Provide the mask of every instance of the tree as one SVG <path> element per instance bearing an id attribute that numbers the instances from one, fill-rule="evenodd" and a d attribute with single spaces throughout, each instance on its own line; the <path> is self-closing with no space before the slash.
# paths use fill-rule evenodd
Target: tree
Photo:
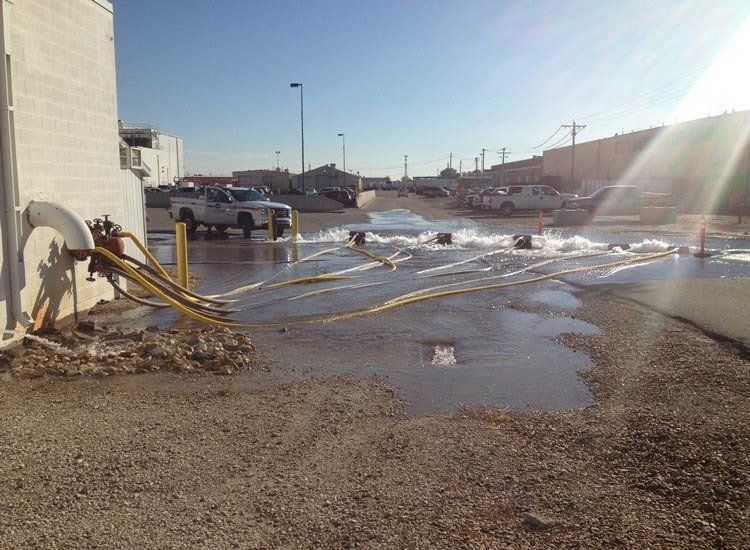
<path id="1" fill-rule="evenodd" d="M 458 171 L 455 169 L 450 167 L 446 167 L 438 174 L 442 177 L 446 177 L 453 178 L 458 177 Z"/>

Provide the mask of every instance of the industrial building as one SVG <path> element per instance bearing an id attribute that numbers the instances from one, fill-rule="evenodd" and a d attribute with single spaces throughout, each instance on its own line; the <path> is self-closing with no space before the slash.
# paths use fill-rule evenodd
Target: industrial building
<path id="1" fill-rule="evenodd" d="M 459 179 L 458 177 L 426 176 L 417 176 L 413 178 L 413 185 L 417 192 L 421 189 L 429 187 L 443 187 L 449 190 L 456 190 Z"/>
<path id="2" fill-rule="evenodd" d="M 337 169 L 335 163 L 331 163 L 308 171 L 304 173 L 304 190 L 310 190 L 315 189 L 319 190 L 328 187 L 351 187 L 360 188 L 361 184 L 361 179 L 359 175 L 346 173 L 342 170 Z M 298 189 L 303 189 L 303 178 L 301 174 L 294 177 L 294 187 Z"/>
<path id="3" fill-rule="evenodd" d="M 292 179 L 295 175 L 290 173 L 288 169 L 281 170 L 255 169 L 256 170 L 232 171 L 233 177 L 238 180 L 238 185 L 242 187 L 259 187 L 264 186 L 269 188 L 272 192 L 277 193 L 285 192 L 289 190 L 292 183 Z"/>
<path id="4" fill-rule="evenodd" d="M 367 190 L 376 189 L 374 190 L 389 189 L 395 185 L 391 181 L 390 177 L 362 177 L 362 189 Z"/>
<path id="5" fill-rule="evenodd" d="M 228 176 L 215 176 L 193 175 L 182 177 L 177 183 L 178 186 L 200 186 L 204 185 L 221 186 L 239 186 L 239 181 L 237 178 Z"/>
<path id="6" fill-rule="evenodd" d="M 107 215 L 132 233 L 145 236 L 143 195 L 140 171 L 121 167 L 119 155 L 120 138 L 118 130 L 112 4 L 106 0 L 51 0 L 21 1 L 0 0 L 0 48 L 5 62 L 0 65 L 0 136 L 2 168 L 0 236 L 3 245 L 0 257 L 0 321 L 3 329 L 24 329 L 58 320 L 93 306 L 100 298 L 112 299 L 114 290 L 102 280 L 87 282 L 86 264 L 74 262 L 68 248 L 74 239 L 63 240 L 64 223 L 77 223 L 79 239 L 91 235 L 81 221 Z M 29 218 L 42 204 L 54 209 L 62 224 L 40 222 L 39 217 Z M 10 337 L 5 333 L 0 344 L 8 343 Z"/>
<path id="7" fill-rule="evenodd" d="M 575 147 L 575 168 L 571 181 L 572 146 L 543 151 L 543 175 L 561 177 L 564 190 L 587 193 L 602 186 L 617 183 L 637 185 L 647 191 L 672 193 L 676 204 L 685 212 L 717 212 L 732 213 L 747 195 L 750 124 L 750 111 L 740 111 L 676 124 L 616 135 L 612 137 L 577 143 Z"/>
<path id="8" fill-rule="evenodd" d="M 143 183 L 145 187 L 157 187 L 167 185 L 172 185 L 185 175 L 184 168 L 184 151 L 182 138 L 162 132 L 155 124 L 129 124 L 119 120 L 119 134 L 124 144 L 130 147 L 133 155 L 131 165 L 134 160 L 143 173 Z"/>
<path id="9" fill-rule="evenodd" d="M 522 184 L 539 182 L 543 174 L 542 157 L 536 155 L 531 158 L 494 165 L 483 175 L 491 178 L 494 185 L 501 186 L 505 186 L 511 184 Z"/>

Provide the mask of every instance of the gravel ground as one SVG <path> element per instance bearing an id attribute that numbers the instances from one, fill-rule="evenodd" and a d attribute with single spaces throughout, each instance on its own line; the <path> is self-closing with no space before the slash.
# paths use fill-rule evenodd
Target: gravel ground
<path id="1" fill-rule="evenodd" d="M 256 387 L 253 370 L 239 378 L 163 373 L 95 378 L 3 379 L 0 383 L 0 547 L 151 548 L 406 548 L 603 547 L 746 547 L 750 536 L 750 373 L 746 358 L 688 326 L 625 301 L 588 293 L 576 315 L 603 328 L 598 336 L 563 335 L 559 340 L 592 356 L 599 366 L 583 374 L 597 398 L 597 404 L 582 411 L 516 414 L 495 410 L 460 410 L 452 417 L 403 418 L 397 395 L 375 380 L 335 378 Z"/>

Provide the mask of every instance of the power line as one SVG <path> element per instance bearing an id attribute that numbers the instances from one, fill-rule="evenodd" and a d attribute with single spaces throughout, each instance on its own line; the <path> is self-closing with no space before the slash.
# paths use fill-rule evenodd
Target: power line
<path id="1" fill-rule="evenodd" d="M 609 115 L 586 119 L 589 123 L 593 121 L 610 120 L 614 120 L 626 115 L 635 113 L 654 106 L 677 99 L 683 96 L 685 90 L 680 90 L 670 95 L 659 98 L 655 98 L 646 102 L 636 105 L 620 111 L 614 112 Z"/>
<path id="2" fill-rule="evenodd" d="M 615 105 L 606 109 L 580 118 L 582 120 L 587 120 L 607 114 L 613 111 L 617 111 L 635 102 L 658 100 L 660 95 L 665 94 L 672 94 L 683 91 L 699 80 L 701 78 L 694 76 L 710 66 L 704 65 L 677 78 L 670 81 L 663 85 L 637 95 L 621 103 Z M 687 82 L 680 82 L 687 79 Z"/>
<path id="3" fill-rule="evenodd" d="M 568 133 L 564 135 L 561 139 L 551 145 L 546 148 L 548 149 L 552 149 L 559 146 L 563 141 L 567 141 L 571 134 L 570 130 Z"/>
<path id="4" fill-rule="evenodd" d="M 415 162 L 410 162 L 408 166 L 417 166 L 434 163 L 440 161 L 445 160 L 449 158 L 448 156 L 444 156 L 439 158 L 427 161 Z M 403 168 L 403 164 L 399 164 L 399 165 L 383 167 L 373 168 L 365 168 L 359 170 L 361 171 L 373 171 L 386 170 L 399 169 Z"/>
<path id="5" fill-rule="evenodd" d="M 559 126 L 558 128 L 554 133 L 541 143 L 538 145 L 531 148 L 533 149 L 537 149 L 543 146 L 553 138 L 563 127 Z"/>

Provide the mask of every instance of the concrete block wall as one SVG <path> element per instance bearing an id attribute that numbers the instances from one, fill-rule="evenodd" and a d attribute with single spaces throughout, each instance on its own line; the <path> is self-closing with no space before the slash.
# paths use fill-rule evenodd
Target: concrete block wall
<path id="1" fill-rule="evenodd" d="M 119 163 L 113 13 L 111 4 L 105 0 L 24 0 L 11 3 L 5 1 L 6 15 L 3 21 L 9 41 L 5 53 L 9 55 L 15 113 L 15 135 L 20 205 L 23 210 L 31 200 L 53 201 L 69 207 L 86 220 L 110 213 L 114 220 L 121 220 L 124 212 L 121 173 Z M 86 282 L 86 263 L 79 263 L 74 268 L 69 256 L 62 251 L 62 239 L 54 230 L 44 228 L 32 229 L 24 219 L 22 230 L 24 269 L 23 302 L 29 313 L 59 318 L 70 315 L 76 309 L 86 309 L 102 298 L 111 298 L 113 294 L 108 284 Z M 11 326 L 10 310 L 6 300 L 6 306 L 0 309 L 4 326 Z M 14 262 L 6 260 L 6 265 L 13 269 Z"/>

